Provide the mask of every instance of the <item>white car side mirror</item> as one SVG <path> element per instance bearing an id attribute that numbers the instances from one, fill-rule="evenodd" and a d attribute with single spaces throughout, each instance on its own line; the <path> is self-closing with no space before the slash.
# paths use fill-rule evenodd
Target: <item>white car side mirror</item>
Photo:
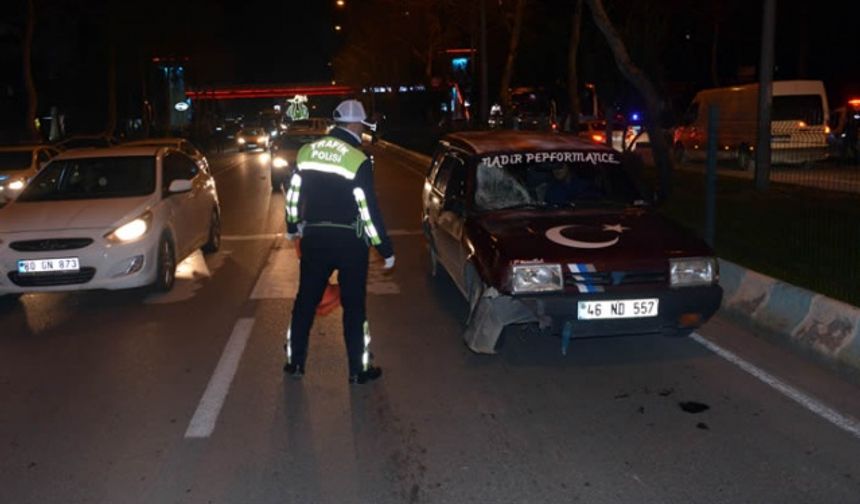
<path id="1" fill-rule="evenodd" d="M 179 193 L 188 192 L 192 190 L 192 181 L 185 179 L 178 179 L 171 182 L 168 188 L 168 192 L 172 194 Z"/>

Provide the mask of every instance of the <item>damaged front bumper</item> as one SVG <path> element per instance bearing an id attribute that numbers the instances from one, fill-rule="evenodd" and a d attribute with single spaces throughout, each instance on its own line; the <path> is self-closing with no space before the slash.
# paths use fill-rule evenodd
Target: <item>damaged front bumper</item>
<path id="1" fill-rule="evenodd" d="M 495 289 L 489 288 L 470 299 L 470 317 L 463 337 L 469 348 L 478 353 L 494 353 L 499 338 L 505 326 L 513 324 L 536 323 L 543 328 L 552 327 L 555 332 L 561 332 L 565 339 L 572 338 L 658 333 L 670 335 L 684 334 L 704 324 L 719 308 L 722 298 L 722 289 L 719 285 L 618 293 L 582 294 L 557 294 L 533 296 L 513 296 L 500 293 Z M 577 301 L 613 301 L 643 298 L 659 298 L 659 310 L 657 316 L 640 318 L 605 320 L 578 320 Z"/>

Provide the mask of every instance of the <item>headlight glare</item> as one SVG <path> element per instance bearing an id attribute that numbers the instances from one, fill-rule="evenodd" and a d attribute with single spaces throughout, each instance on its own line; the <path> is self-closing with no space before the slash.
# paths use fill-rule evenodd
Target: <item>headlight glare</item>
<path id="1" fill-rule="evenodd" d="M 670 281 L 672 287 L 698 286 L 703 285 L 711 285 L 718 279 L 718 275 L 716 261 L 712 258 L 679 258 L 677 259 L 670 259 Z"/>
<path id="2" fill-rule="evenodd" d="M 21 179 L 17 179 L 7 183 L 6 187 L 10 190 L 14 191 L 18 191 L 22 190 L 25 186 L 25 181 Z"/>
<path id="3" fill-rule="evenodd" d="M 561 265 L 557 264 L 523 264 L 521 265 L 514 265 L 512 269 L 512 287 L 514 293 L 533 293 L 558 291 L 563 289 L 563 278 Z"/>
<path id="4" fill-rule="evenodd" d="M 276 168 L 285 168 L 289 166 L 289 165 L 288 161 L 283 158 L 279 156 L 276 156 L 273 160 L 273 166 Z"/>
<path id="5" fill-rule="evenodd" d="M 240 138 L 237 139 L 237 142 L 240 144 L 244 144 L 246 143 L 245 139 L 240 137 Z"/>
<path id="6" fill-rule="evenodd" d="M 114 243 L 127 243 L 135 241 L 144 236 L 149 229 L 151 223 L 152 217 L 151 213 L 147 213 L 117 228 L 105 236 L 108 240 Z"/>

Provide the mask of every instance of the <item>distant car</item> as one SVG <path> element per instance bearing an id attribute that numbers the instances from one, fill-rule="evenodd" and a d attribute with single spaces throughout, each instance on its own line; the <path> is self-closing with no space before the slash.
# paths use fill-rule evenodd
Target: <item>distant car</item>
<path id="1" fill-rule="evenodd" d="M 97 289 L 121 289 L 150 286 L 159 291 L 169 291 L 174 283 L 177 263 L 200 247 L 209 253 L 220 247 L 220 208 L 214 180 L 190 157 L 174 149 L 150 147 L 117 147 L 109 149 L 72 151 L 59 155 L 38 174 L 16 200 L 0 210 L 0 295 L 16 295 L 28 292 Z"/>
<path id="2" fill-rule="evenodd" d="M 248 128 L 243 128 L 236 136 L 237 143 L 239 152 L 243 152 L 249 149 L 255 148 L 268 149 L 270 144 L 270 136 L 263 128 L 255 127 L 250 127 Z"/>
<path id="3" fill-rule="evenodd" d="M 425 181 L 423 193 L 423 229 L 429 245 L 431 270 L 442 266 L 469 303 L 469 316 L 464 338 L 474 352 L 493 353 L 505 325 L 533 323 L 561 334 L 563 350 L 570 338 L 627 334 L 658 333 L 684 336 L 708 320 L 719 307 L 723 293 L 718 283 L 718 264 L 711 249 L 704 242 L 653 211 L 635 174 L 642 167 L 635 155 L 626 155 L 571 135 L 509 131 L 451 133 L 441 141 Z"/>
<path id="4" fill-rule="evenodd" d="M 131 141 L 123 144 L 125 146 L 143 146 L 166 147 L 171 147 L 180 151 L 193 158 L 200 166 L 204 171 L 210 172 L 210 167 L 207 158 L 199 149 L 186 139 L 175 137 L 167 137 L 163 138 L 154 138 Z"/>
<path id="5" fill-rule="evenodd" d="M 59 150 L 64 151 L 73 149 L 90 148 L 106 148 L 118 145 L 119 143 L 114 137 L 103 135 L 75 135 L 59 142 L 55 145 Z"/>
<path id="6" fill-rule="evenodd" d="M 0 206 L 13 199 L 25 188 L 29 180 L 37 174 L 59 151 L 52 147 L 41 145 L 24 145 L 20 146 L 6 146 L 0 147 Z"/>
<path id="7" fill-rule="evenodd" d="M 271 181 L 273 190 L 279 190 L 287 181 L 295 166 L 297 152 L 304 144 L 312 142 L 326 135 L 331 127 L 329 121 L 324 119 L 310 118 L 310 119 L 295 121 L 291 123 L 287 130 L 274 140 L 271 147 L 270 166 Z"/>
<path id="8" fill-rule="evenodd" d="M 647 133 L 641 125 L 629 125 L 625 127 L 622 125 L 613 125 L 611 142 L 612 148 L 619 152 L 636 150 L 637 147 L 641 147 L 650 146 L 649 138 Z M 602 119 L 585 121 L 580 123 L 578 135 L 581 138 L 595 143 L 605 145 L 606 143 L 606 121 Z"/>

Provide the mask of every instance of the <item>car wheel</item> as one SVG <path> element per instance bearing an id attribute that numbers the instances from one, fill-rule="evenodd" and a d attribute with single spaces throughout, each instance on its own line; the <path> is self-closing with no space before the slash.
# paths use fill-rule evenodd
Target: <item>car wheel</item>
<path id="1" fill-rule="evenodd" d="M 156 279 L 152 287 L 156 292 L 167 292 L 171 290 L 175 282 L 176 266 L 175 252 L 173 243 L 168 236 L 164 236 L 159 243 L 157 254 L 157 268 Z"/>
<path id="2" fill-rule="evenodd" d="M 279 191 L 283 190 L 283 180 L 281 180 L 278 176 L 277 178 L 274 174 L 271 176 L 271 180 L 272 190 L 275 191 Z"/>
<path id="3" fill-rule="evenodd" d="M 213 209 L 210 221 L 208 240 L 203 246 L 202 248 L 205 253 L 213 253 L 219 250 L 221 243 L 221 228 L 220 217 L 217 210 Z"/>

